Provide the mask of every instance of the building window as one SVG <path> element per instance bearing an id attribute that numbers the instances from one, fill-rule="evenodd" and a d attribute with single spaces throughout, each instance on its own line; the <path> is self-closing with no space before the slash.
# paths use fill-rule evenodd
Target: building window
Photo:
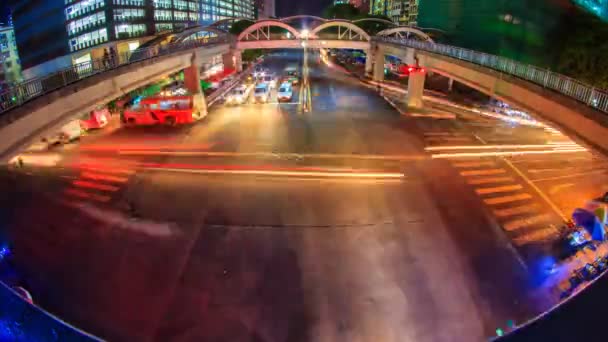
<path id="1" fill-rule="evenodd" d="M 171 21 L 173 20 L 172 11 L 156 10 L 154 12 L 154 19 L 157 21 Z"/>
<path id="2" fill-rule="evenodd" d="M 65 11 L 66 19 L 69 20 L 80 16 L 94 11 L 105 6 L 104 0 L 85 0 L 81 2 L 73 4 L 73 5 L 66 7 Z"/>
<path id="3" fill-rule="evenodd" d="M 158 33 L 166 31 L 172 31 L 173 29 L 173 24 L 169 23 L 162 23 L 160 24 L 156 24 L 155 27 L 156 32 Z"/>
<path id="4" fill-rule="evenodd" d="M 186 12 L 174 11 L 174 20 L 179 21 L 187 21 L 188 19 L 188 13 Z"/>
<path id="5" fill-rule="evenodd" d="M 105 24 L 106 20 L 105 19 L 105 11 L 100 11 L 94 14 L 68 23 L 67 28 L 68 34 L 71 35 L 77 34 L 88 30 L 101 25 Z"/>
<path id="6" fill-rule="evenodd" d="M 164 8 L 168 9 L 172 8 L 172 4 L 171 0 L 154 0 L 154 7 L 157 8 Z"/>
<path id="7" fill-rule="evenodd" d="M 88 33 L 83 34 L 74 38 L 70 39 L 70 51 L 75 51 L 86 48 L 94 46 L 108 41 L 107 28 L 102 29 L 98 30 Z"/>
<path id="8" fill-rule="evenodd" d="M 123 24 L 115 26 L 115 31 L 117 39 L 125 39 L 133 37 L 141 36 L 146 34 L 146 24 Z"/>
<path id="9" fill-rule="evenodd" d="M 145 5 L 144 0 L 113 0 L 113 4 L 117 5 L 130 6 L 135 6 L 142 7 Z"/>
<path id="10" fill-rule="evenodd" d="M 146 15 L 143 9 L 115 9 L 114 12 L 114 20 L 117 21 L 129 21 L 133 19 L 137 19 L 142 18 Z"/>

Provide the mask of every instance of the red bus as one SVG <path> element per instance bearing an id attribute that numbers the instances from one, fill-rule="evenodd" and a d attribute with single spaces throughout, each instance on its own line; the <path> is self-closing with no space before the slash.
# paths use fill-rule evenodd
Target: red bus
<path id="1" fill-rule="evenodd" d="M 108 124 L 109 119 L 110 115 L 109 110 L 105 107 L 99 107 L 84 116 L 84 118 L 81 118 L 80 121 L 81 128 L 86 131 L 93 129 L 97 129 L 102 128 Z"/>
<path id="2" fill-rule="evenodd" d="M 162 124 L 171 125 L 191 123 L 201 118 L 200 115 L 193 110 L 193 100 L 192 96 L 172 96 L 168 97 L 153 97 L 141 99 L 138 103 L 137 101 L 130 107 L 125 109 L 123 115 L 123 123 L 128 126 L 149 125 L 155 125 Z"/>

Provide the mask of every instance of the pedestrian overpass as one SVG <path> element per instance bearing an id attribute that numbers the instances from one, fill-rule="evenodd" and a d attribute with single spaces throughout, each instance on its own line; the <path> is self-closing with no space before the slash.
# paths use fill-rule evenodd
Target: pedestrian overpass
<path id="1" fill-rule="evenodd" d="M 268 19 L 255 22 L 236 37 L 214 25 L 190 27 L 182 31 L 161 35 L 127 56 L 122 56 L 117 63 L 107 66 L 100 59 L 71 67 L 41 79 L 28 80 L 0 93 L 0 131 L 3 137 L 0 143 L 0 160 L 7 161 L 24 147 L 39 138 L 44 132 L 57 127 L 99 104 L 109 101 L 125 93 L 178 71 L 182 70 L 195 79 L 185 83 L 196 86 L 200 65 L 221 54 L 224 62 L 237 70 L 241 65 L 241 52 L 248 49 L 325 48 L 359 49 L 367 54 L 366 73 L 378 82 L 384 78 L 384 56 L 393 54 L 409 64 L 418 63 L 427 70 L 438 73 L 516 106 L 528 109 L 542 119 L 552 122 L 589 144 L 608 150 L 608 93 L 562 75 L 500 57 L 437 43 L 422 29 L 416 27 L 398 26 L 380 19 L 364 19 L 355 21 L 333 20 L 310 16 L 297 16 L 279 19 Z M 426 75 L 414 71 L 409 78 L 407 102 L 410 107 L 423 106 L 422 92 Z M 387 28 L 375 34 L 368 33 L 357 24 L 367 21 L 375 21 L 387 24 Z M 290 23 L 303 19 L 313 23 L 308 27 L 298 29 Z M 200 92 L 200 88 L 190 90 Z"/>

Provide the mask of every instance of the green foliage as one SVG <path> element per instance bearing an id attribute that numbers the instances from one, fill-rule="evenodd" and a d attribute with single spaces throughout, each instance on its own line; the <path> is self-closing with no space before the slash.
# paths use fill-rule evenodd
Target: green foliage
<path id="1" fill-rule="evenodd" d="M 245 19 L 236 22 L 232 24 L 229 31 L 231 34 L 238 35 L 250 26 L 254 24 L 254 21 L 253 21 Z"/>
<path id="2" fill-rule="evenodd" d="M 356 23 L 356 24 L 369 34 L 373 35 L 385 29 L 391 28 L 393 26 L 386 23 L 371 21 L 364 21 Z M 367 18 L 380 19 L 388 21 L 392 21 L 389 18 L 383 15 L 379 15 L 361 14 L 355 19 L 363 19 Z"/>
<path id="3" fill-rule="evenodd" d="M 382 19 L 385 20 L 390 21 L 390 19 L 383 15 L 373 15 L 360 12 L 357 8 L 350 4 L 339 4 L 335 5 L 332 5 L 326 8 L 323 13 L 323 18 L 334 19 L 339 19 L 354 20 L 368 18 Z M 392 26 L 385 23 L 369 21 L 364 22 L 359 22 L 356 24 L 369 34 L 374 34 Z M 336 30 L 328 29 L 328 32 L 338 31 Z"/>
<path id="4" fill-rule="evenodd" d="M 608 43 L 608 24 L 594 16 L 582 11 L 576 11 L 563 17 L 558 29 L 553 34 L 547 43 L 551 45 L 553 49 L 552 53 L 553 59 L 551 63 L 557 72 L 562 73 L 600 88 L 608 89 Z"/>
<path id="5" fill-rule="evenodd" d="M 330 19 L 341 19 L 352 20 L 359 16 L 360 14 L 359 10 L 351 4 L 335 4 L 337 5 L 332 5 L 326 8 L 323 12 L 323 17 Z"/>
<path id="6" fill-rule="evenodd" d="M 261 49 L 247 49 L 242 52 L 242 59 L 244 62 L 248 62 L 253 61 L 263 54 L 263 50 Z"/>

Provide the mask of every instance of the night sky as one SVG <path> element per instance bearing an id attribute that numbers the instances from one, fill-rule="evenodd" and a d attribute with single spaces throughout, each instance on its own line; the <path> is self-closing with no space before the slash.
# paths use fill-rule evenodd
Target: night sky
<path id="1" fill-rule="evenodd" d="M 282 17 L 292 15 L 301 14 L 316 15 L 320 15 L 323 9 L 331 4 L 333 0 L 276 0 L 277 14 L 278 17 Z"/>

